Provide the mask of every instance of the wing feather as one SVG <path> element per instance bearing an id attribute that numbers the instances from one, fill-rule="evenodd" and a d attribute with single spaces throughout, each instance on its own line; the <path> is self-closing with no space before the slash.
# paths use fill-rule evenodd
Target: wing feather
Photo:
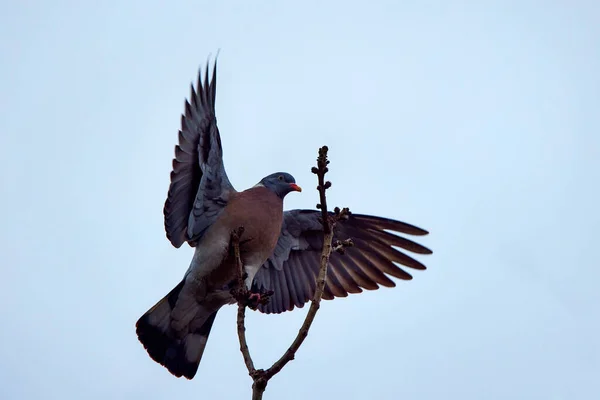
<path id="1" fill-rule="evenodd" d="M 336 258 L 330 257 L 330 263 L 327 278 L 333 280 L 334 277 L 337 281 L 343 292 L 342 296 L 335 296 L 338 297 L 346 297 L 350 293 L 358 293 L 362 292 L 358 285 L 350 275 L 346 269 L 344 268 L 344 264 L 341 262 L 343 257 L 338 254 L 335 254 Z"/>
<path id="2" fill-rule="evenodd" d="M 293 267 L 282 270 L 284 271 L 286 277 L 286 281 L 289 293 L 289 302 L 283 305 L 283 309 L 287 310 L 291 310 L 297 304 L 301 301 L 296 291 L 301 289 L 301 287 L 297 288 L 294 282 L 297 278 L 295 276 L 295 271 Z"/>
<path id="3" fill-rule="evenodd" d="M 339 262 L 341 263 L 342 267 L 354 280 L 357 284 L 359 288 L 363 288 L 369 290 L 375 290 L 379 288 L 377 281 L 371 278 L 361 269 L 356 260 L 356 258 L 353 258 L 347 251 L 345 256 L 340 258 Z"/>

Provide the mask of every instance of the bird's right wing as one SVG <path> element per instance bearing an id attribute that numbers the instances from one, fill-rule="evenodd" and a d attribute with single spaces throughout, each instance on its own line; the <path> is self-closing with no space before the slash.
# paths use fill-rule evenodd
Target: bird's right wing
<path id="1" fill-rule="evenodd" d="M 166 234 L 171 243 L 178 248 L 186 241 L 194 247 L 205 231 L 215 220 L 227 203 L 230 195 L 236 192 L 228 178 L 223 164 L 221 139 L 217 125 L 215 113 L 216 85 L 216 62 L 214 63 L 212 78 L 209 84 L 208 64 L 205 73 L 204 83 L 200 70 L 196 90 L 192 84 L 190 100 L 185 102 L 185 113 L 181 119 L 181 129 L 179 133 L 179 142 L 175 149 L 175 155 L 168 194 L 163 211 Z"/>
<path id="2" fill-rule="evenodd" d="M 400 233 L 421 236 L 429 233 L 425 230 L 403 222 L 368 215 L 350 214 L 349 219 L 336 223 L 334 240 L 353 239 L 354 247 L 345 248 L 345 254 L 331 253 L 323 298 L 345 297 L 350 293 L 360 293 L 363 289 L 374 290 L 380 285 L 392 287 L 396 284 L 389 276 L 405 280 L 413 279 L 411 275 L 396 264 L 420 270 L 426 269 L 424 265 L 397 248 L 419 254 L 432 254 L 430 249 L 394 233 Z M 266 313 L 279 313 L 301 307 L 314 296 L 324 236 L 320 220 L 321 212 L 312 210 L 293 210 L 285 212 L 281 233 L 274 253 L 257 273 L 253 281 L 253 290 L 265 289 L 274 291 L 268 304 L 259 306 L 260 311 Z"/>

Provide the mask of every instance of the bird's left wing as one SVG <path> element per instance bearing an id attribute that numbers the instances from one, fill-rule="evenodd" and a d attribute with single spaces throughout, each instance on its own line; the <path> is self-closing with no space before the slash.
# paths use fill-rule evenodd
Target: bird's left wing
<path id="1" fill-rule="evenodd" d="M 221 139 L 217 125 L 215 113 L 216 85 L 216 61 L 210 83 L 207 66 L 203 83 L 200 70 L 196 90 L 192 84 L 190 100 L 185 102 L 185 113 L 181 119 L 181 129 L 179 133 L 179 142 L 175 149 L 170 187 L 163 211 L 166 234 L 171 243 L 178 248 L 186 241 L 194 247 L 205 231 L 215 220 L 227 203 L 230 195 L 236 192 L 228 178 L 223 164 Z"/>
<path id="2" fill-rule="evenodd" d="M 323 298 L 345 297 L 350 293 L 361 293 L 362 289 L 375 290 L 381 285 L 389 287 L 396 286 L 389 276 L 406 280 L 412 279 L 411 275 L 396 265 L 398 264 L 415 269 L 423 270 L 426 266 L 396 248 L 419 254 L 432 254 L 431 250 L 408 239 L 389 232 L 421 236 L 429 233 L 425 230 L 403 222 L 368 215 L 350 214 L 348 219 L 337 223 L 335 230 L 334 240 L 352 239 L 355 246 L 346 249 L 345 254 L 331 253 Z M 268 304 L 259 306 L 260 311 L 266 313 L 279 313 L 301 307 L 313 297 L 319 268 L 323 241 L 323 230 L 320 220 L 321 211 L 307 210 L 293 210 L 285 212 L 281 233 L 274 253 L 257 273 L 253 281 L 253 290 L 265 289 L 274 291 Z"/>

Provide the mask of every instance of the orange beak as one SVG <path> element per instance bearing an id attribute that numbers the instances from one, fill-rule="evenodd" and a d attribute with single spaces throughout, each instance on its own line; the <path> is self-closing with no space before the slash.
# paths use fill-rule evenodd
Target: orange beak
<path id="1" fill-rule="evenodd" d="M 302 188 L 296 184 L 294 183 L 290 183 L 289 185 L 291 189 L 295 191 L 300 192 L 302 191 Z"/>

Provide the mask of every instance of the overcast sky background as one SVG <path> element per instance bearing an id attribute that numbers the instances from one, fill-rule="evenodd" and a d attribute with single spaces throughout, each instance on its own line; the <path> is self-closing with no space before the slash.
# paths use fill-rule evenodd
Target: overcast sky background
<path id="1" fill-rule="evenodd" d="M 329 202 L 359 212 L 399 219 L 430 230 L 431 235 L 418 241 L 434 250 L 433 256 L 420 257 L 429 270 L 415 272 L 413 281 L 323 304 L 308 338 L 295 360 L 269 383 L 265 399 L 588 399 L 600 397 L 600 300 L 598 262 L 600 155 L 600 5 L 594 1 L 487 1 L 373 2 L 354 5 L 345 1 L 288 3 L 259 1 L 172 2 L 142 1 L 4 1 L 0 15 L 0 173 L 1 184 L 0 265 L 0 399 L 250 399 L 250 384 L 237 341 L 234 306 L 220 311 L 195 380 L 176 379 L 150 358 L 135 337 L 134 322 L 181 279 L 192 257 L 192 248 L 173 249 L 164 234 L 162 213 L 184 100 L 200 66 L 220 48 L 216 105 L 227 171 L 235 188 L 245 189 L 273 171 L 288 170 L 306 190 L 286 198 L 286 208 L 312 208 L 318 200 L 312 168 L 319 145 L 330 145 L 332 187 Z M 257 365 L 267 368 L 292 341 L 308 307 L 281 316 L 249 315 L 248 340 Z"/>

